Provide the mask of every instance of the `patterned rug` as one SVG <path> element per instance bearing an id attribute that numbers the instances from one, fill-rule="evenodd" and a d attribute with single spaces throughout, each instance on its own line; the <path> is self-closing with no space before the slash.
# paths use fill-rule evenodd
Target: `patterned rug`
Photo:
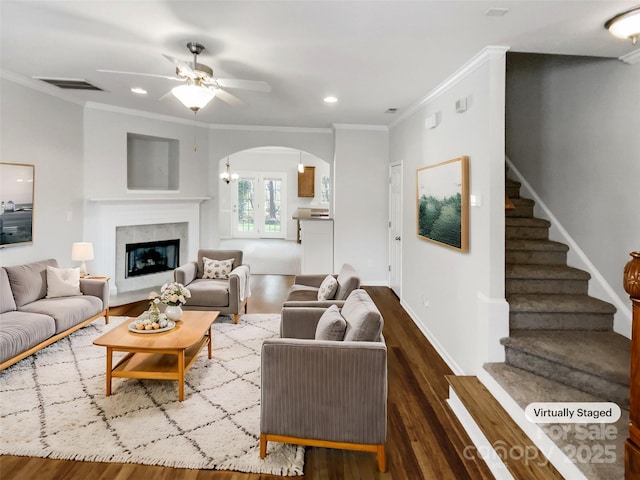
<path id="1" fill-rule="evenodd" d="M 113 316 L 108 327 L 100 319 L 0 373 L 0 454 L 6 454 L 61 459 L 143 464 L 198 469 L 212 469 L 294 476 L 303 474 L 305 448 L 270 442 L 266 459 L 259 459 L 260 373 L 260 351 L 263 340 L 279 335 L 279 314 L 245 314 L 235 325 L 231 317 L 221 316 L 213 325 L 213 359 L 208 360 L 205 347 L 186 377 L 184 403 L 177 400 L 177 382 L 114 378 L 112 396 L 105 397 L 105 348 L 93 345 L 92 340 L 126 318 Z"/>

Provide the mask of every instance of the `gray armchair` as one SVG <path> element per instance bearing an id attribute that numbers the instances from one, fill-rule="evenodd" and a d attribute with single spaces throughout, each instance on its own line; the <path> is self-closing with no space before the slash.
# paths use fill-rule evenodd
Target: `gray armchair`
<path id="1" fill-rule="evenodd" d="M 174 270 L 174 280 L 186 286 L 189 290 L 191 295 L 186 304 L 181 307 L 185 310 L 216 310 L 223 314 L 234 314 L 234 323 L 238 323 L 238 316 L 242 309 L 246 312 L 247 299 L 250 295 L 250 269 L 248 265 L 242 263 L 243 259 L 243 252 L 239 250 L 223 250 L 199 249 L 196 261 L 190 262 Z M 203 278 L 204 272 L 204 257 L 217 261 L 233 259 L 232 269 L 227 278 Z"/>
<path id="2" fill-rule="evenodd" d="M 377 454 L 378 470 L 386 471 L 387 397 L 387 349 L 381 332 L 383 319 L 372 300 L 364 290 L 354 290 L 339 312 L 345 323 L 344 340 L 315 340 L 323 337 L 320 326 L 325 309 L 312 307 L 283 309 L 282 323 L 292 322 L 299 338 L 268 339 L 263 343 L 261 361 L 261 412 L 260 457 L 266 457 L 268 441 L 373 452 Z"/>
<path id="3" fill-rule="evenodd" d="M 294 283 L 290 289 L 286 300 L 283 305 L 284 308 L 293 307 L 320 307 L 325 308 L 333 304 L 342 306 L 349 294 L 354 290 L 360 288 L 360 279 L 353 267 L 348 264 L 344 264 L 341 268 L 338 274 L 332 274 L 337 281 L 337 287 L 335 295 L 330 299 L 318 301 L 318 291 L 323 281 L 328 274 L 316 274 L 296 275 L 294 279 Z"/>

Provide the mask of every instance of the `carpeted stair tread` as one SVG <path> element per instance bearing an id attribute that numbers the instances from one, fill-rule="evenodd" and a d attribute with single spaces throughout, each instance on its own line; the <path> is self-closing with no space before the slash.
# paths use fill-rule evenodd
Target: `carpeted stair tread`
<path id="1" fill-rule="evenodd" d="M 623 385 L 629 385 L 630 377 L 630 340 L 623 336 L 613 332 L 595 331 L 537 330 L 512 330 L 509 337 L 502 338 L 501 342 L 504 346 L 529 353 L 575 369 L 605 378 Z"/>
<path id="2" fill-rule="evenodd" d="M 523 410 L 531 403 L 538 402 L 603 402 L 607 400 L 572 387 L 504 363 L 487 363 L 483 367 L 489 374 L 509 395 Z M 614 437 L 607 439 L 607 444 L 613 445 L 616 453 L 616 461 L 611 463 L 605 462 L 577 462 L 576 465 L 589 480 L 612 479 L 622 479 L 624 475 L 624 446 L 629 420 L 629 411 L 621 408 L 621 418 L 613 425 L 617 433 Z M 547 429 L 541 424 L 543 431 L 550 432 L 549 438 L 561 449 L 565 451 L 585 445 L 595 451 L 602 446 L 603 439 L 598 434 L 588 438 L 584 434 L 584 428 L 595 428 L 584 424 L 579 426 L 564 424 L 560 435 L 557 424 L 553 424 Z M 580 438 L 576 438 L 577 433 L 581 434 Z"/>
<path id="3" fill-rule="evenodd" d="M 511 311 L 525 312 L 554 313 L 590 313 L 613 314 L 616 312 L 616 308 L 611 304 L 587 295 L 540 294 L 515 294 L 507 296 L 507 300 Z"/>
<path id="4" fill-rule="evenodd" d="M 528 227 L 547 228 L 551 226 L 551 224 L 548 220 L 531 217 L 505 217 L 505 227 Z"/>
<path id="5" fill-rule="evenodd" d="M 487 363 L 482 366 L 510 395 L 523 410 L 531 402 L 602 402 L 607 400 L 588 393 L 510 365 L 503 363 Z"/>
<path id="6" fill-rule="evenodd" d="M 567 252 L 570 248 L 565 244 L 549 240 L 539 240 L 517 239 L 506 239 L 506 250 L 511 251 L 523 250 L 526 251 L 548 251 Z"/>
<path id="7" fill-rule="evenodd" d="M 505 266 L 505 277 L 508 279 L 531 279 L 554 280 L 589 280 L 591 276 L 588 272 L 563 265 L 543 265 L 533 264 L 529 265 L 523 264 L 512 264 Z"/>

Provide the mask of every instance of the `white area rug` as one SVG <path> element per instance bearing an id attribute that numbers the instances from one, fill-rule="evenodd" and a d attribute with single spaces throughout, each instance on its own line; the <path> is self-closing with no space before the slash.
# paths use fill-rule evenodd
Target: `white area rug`
<path id="1" fill-rule="evenodd" d="M 260 350 L 264 339 L 277 336 L 279 331 L 279 314 L 245 314 L 236 326 L 230 317 L 221 316 L 213 325 L 213 359 L 208 360 L 205 347 L 186 377 L 184 402 L 178 402 L 177 382 L 114 378 L 112 396 L 105 397 L 106 348 L 92 345 L 93 339 L 126 318 L 113 316 L 108 327 L 100 319 L 0 373 L 0 454 L 5 454 L 77 460 L 132 463 L 199 469 L 212 469 L 283 475 L 303 475 L 304 448 L 271 442 L 266 459 L 259 459 L 260 373 Z"/>

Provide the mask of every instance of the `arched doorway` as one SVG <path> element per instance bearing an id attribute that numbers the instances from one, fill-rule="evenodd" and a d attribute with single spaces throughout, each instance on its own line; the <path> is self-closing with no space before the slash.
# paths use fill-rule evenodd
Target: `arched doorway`
<path id="1" fill-rule="evenodd" d="M 261 147 L 238 152 L 219 160 L 219 173 L 226 172 L 228 159 L 230 173 L 237 177 L 228 181 L 219 178 L 218 215 L 221 247 L 242 249 L 249 257 L 253 273 L 295 274 L 300 272 L 300 249 L 296 242 L 298 233 L 297 222 L 292 217 L 297 208 L 331 208 L 330 202 L 331 168 L 327 162 L 307 152 L 287 147 Z M 299 164 L 313 168 L 315 191 L 313 197 L 298 197 L 298 168 Z"/>
<path id="2" fill-rule="evenodd" d="M 330 167 L 327 162 L 309 153 L 286 147 L 260 147 L 235 153 L 219 160 L 219 169 L 221 173 L 226 171 L 225 162 L 229 161 L 231 173 L 238 174 L 238 180 L 227 182 L 219 179 L 219 190 L 218 213 L 220 238 L 280 238 L 295 241 L 297 232 L 296 222 L 290 217 L 297 208 L 308 207 L 330 208 Z M 313 197 L 298 197 L 297 183 L 299 163 L 315 167 L 315 193 Z"/>

